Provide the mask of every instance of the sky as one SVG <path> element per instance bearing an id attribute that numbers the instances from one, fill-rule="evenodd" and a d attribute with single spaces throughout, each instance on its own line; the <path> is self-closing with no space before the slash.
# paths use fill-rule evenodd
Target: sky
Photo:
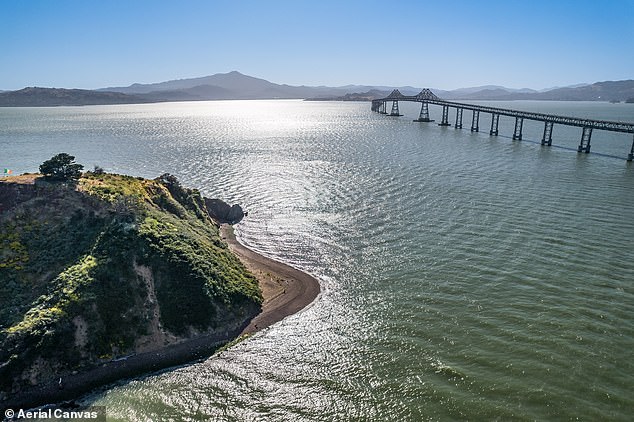
<path id="1" fill-rule="evenodd" d="M 539 89 L 608 80 L 634 79 L 634 0 L 572 0 L 441 1 L 269 0 L 256 1 L 66 0 L 0 0 L 0 90 L 12 90 L 30 86 L 90 89 L 204 76 L 236 70 L 244 74 L 291 85 L 340 86 L 351 84 L 424 87 L 450 89 L 491 84 L 509 87 Z"/>

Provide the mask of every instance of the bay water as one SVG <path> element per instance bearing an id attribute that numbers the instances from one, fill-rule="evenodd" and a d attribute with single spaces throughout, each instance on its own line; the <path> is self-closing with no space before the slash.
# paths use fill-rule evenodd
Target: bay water
<path id="1" fill-rule="evenodd" d="M 206 195 L 242 205 L 250 214 L 235 229 L 240 240 L 249 247 L 315 275 L 322 282 L 322 294 L 309 308 L 206 360 L 120 383 L 83 399 L 84 404 L 106 406 L 109 420 L 423 421 L 428 420 L 631 420 L 634 410 L 634 165 L 625 161 L 633 135 L 594 131 L 591 154 L 576 153 L 582 129 L 554 126 L 552 148 L 539 145 L 543 124 L 525 121 L 523 141 L 512 141 L 513 119 L 500 117 L 500 136 L 488 136 L 489 115 L 481 114 L 480 133 L 469 131 L 471 115 L 465 112 L 462 130 L 417 121 L 419 105 L 401 103 L 402 118 L 371 113 L 369 103 L 277 101 L 230 101 L 49 108 L 0 108 L 0 166 L 16 173 L 36 172 L 39 164 L 58 152 L 68 152 L 89 169 L 98 164 L 107 171 L 153 178 L 167 172 Z M 488 105 L 580 117 L 634 122 L 634 104 L 551 102 L 487 102 Z M 440 107 L 431 106 L 432 118 L 440 120 Z"/>

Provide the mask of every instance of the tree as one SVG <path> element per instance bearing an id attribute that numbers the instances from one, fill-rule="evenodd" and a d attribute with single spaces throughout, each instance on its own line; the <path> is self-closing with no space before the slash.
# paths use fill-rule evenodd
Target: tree
<path id="1" fill-rule="evenodd" d="M 61 153 L 42 163 L 39 168 L 40 171 L 47 179 L 64 181 L 75 180 L 79 179 L 81 176 L 81 170 L 83 169 L 83 165 L 74 163 L 75 157 L 65 153 Z"/>

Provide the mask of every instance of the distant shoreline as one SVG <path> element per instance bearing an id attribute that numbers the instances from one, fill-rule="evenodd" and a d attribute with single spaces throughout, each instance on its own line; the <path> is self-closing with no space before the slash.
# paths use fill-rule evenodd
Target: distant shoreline
<path id="1" fill-rule="evenodd" d="M 96 389 L 121 380 L 132 378 L 182 364 L 209 357 L 220 347 L 243 335 L 251 334 L 266 328 L 288 316 L 296 313 L 313 303 L 320 293 L 320 284 L 316 278 L 290 266 L 261 255 L 245 247 L 236 240 L 232 227 L 228 225 L 221 225 L 221 233 L 231 250 L 258 279 L 264 296 L 261 312 L 252 319 L 244 321 L 234 328 L 223 333 L 204 335 L 156 350 L 138 354 L 122 359 L 107 362 L 99 366 L 77 374 L 63 377 L 62 382 L 63 388 L 60 388 L 58 380 L 53 380 L 23 392 L 1 404 L 3 407 L 22 408 L 34 407 L 52 403 L 61 403 L 74 400 Z"/>

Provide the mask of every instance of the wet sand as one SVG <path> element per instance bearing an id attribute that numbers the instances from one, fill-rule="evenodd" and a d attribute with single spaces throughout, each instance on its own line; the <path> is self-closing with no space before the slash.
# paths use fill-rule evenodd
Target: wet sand
<path id="1" fill-rule="evenodd" d="M 243 246 L 236 239 L 231 225 L 223 224 L 221 228 L 221 236 L 228 244 L 232 252 L 238 256 L 243 263 L 258 279 L 263 295 L 264 301 L 262 305 L 262 312 L 253 319 L 247 327 L 243 330 L 242 334 L 253 333 L 269 326 L 303 309 L 312 303 L 320 293 L 320 285 L 316 278 L 281 262 L 263 256 Z"/>

